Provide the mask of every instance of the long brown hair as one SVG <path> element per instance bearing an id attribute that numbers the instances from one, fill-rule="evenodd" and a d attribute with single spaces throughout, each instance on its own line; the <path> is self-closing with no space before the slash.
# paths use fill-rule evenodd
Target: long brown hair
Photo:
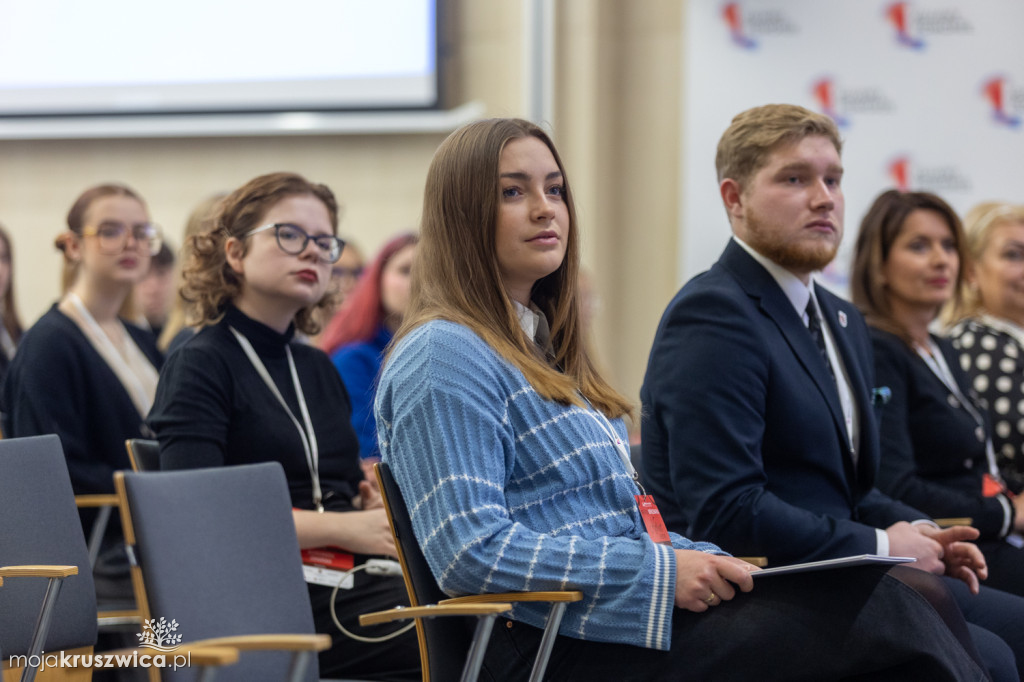
<path id="1" fill-rule="evenodd" d="M 222 192 L 206 197 L 195 206 L 187 219 L 184 234 L 184 243 L 180 253 L 180 258 L 184 259 L 186 252 L 187 240 L 195 234 L 209 230 L 212 226 L 218 204 L 227 194 Z M 181 297 L 181 275 L 179 271 L 177 290 L 170 313 L 158 340 L 158 348 L 166 353 L 171 343 L 177 335 L 186 325 L 186 303 Z"/>
<path id="2" fill-rule="evenodd" d="M 6 247 L 8 263 L 9 280 L 7 290 L 3 293 L 2 312 L 3 324 L 11 338 L 16 344 L 24 333 L 14 294 L 14 261 L 13 248 L 10 236 L 6 229 L 0 226 L 0 239 Z"/>
<path id="3" fill-rule="evenodd" d="M 588 354 L 581 323 L 578 281 L 580 251 L 575 209 L 567 175 L 553 142 L 541 128 L 522 119 L 490 119 L 469 124 L 452 133 L 436 151 L 427 174 L 417 261 L 413 273 L 410 305 L 393 344 L 419 325 L 433 319 L 444 319 L 469 327 L 502 356 L 518 368 L 540 396 L 560 403 L 581 405 L 580 393 L 610 418 L 631 413 L 631 404 L 602 378 Z M 520 326 L 513 304 L 502 283 L 496 252 L 496 230 L 499 205 L 499 160 L 507 142 L 533 136 L 548 147 L 562 173 L 569 219 L 565 255 L 559 269 L 536 282 L 530 297 L 548 319 L 557 370 L 539 358 Z"/>
<path id="4" fill-rule="evenodd" d="M 877 197 L 862 221 L 856 243 L 850 281 L 852 300 L 861 311 L 870 325 L 896 335 L 911 343 L 908 332 L 894 317 L 888 289 L 881 275 L 893 244 L 901 232 L 908 215 L 917 210 L 931 210 L 941 215 L 950 228 L 960 263 L 957 273 L 953 299 L 950 304 L 955 306 L 959 300 L 964 268 L 967 258 L 964 232 L 959 218 L 949 204 L 935 194 L 924 192 L 903 192 L 896 190 L 888 190 Z"/>
<path id="5" fill-rule="evenodd" d="M 279 172 L 256 177 L 224 198 L 219 204 L 210 229 L 193 234 L 186 242 L 182 285 L 180 295 L 187 305 L 186 323 L 191 326 L 202 326 L 216 323 L 223 316 L 227 303 L 241 293 L 242 281 L 226 261 L 225 244 L 230 237 L 241 240 L 247 249 L 246 236 L 275 204 L 288 197 L 306 195 L 315 197 L 323 203 L 329 214 L 333 233 L 337 234 L 338 218 L 338 206 L 332 191 L 325 185 L 310 182 L 298 174 Z M 307 334 L 315 334 L 320 328 L 320 311 L 332 308 L 331 293 L 329 292 L 317 302 L 303 308 L 295 315 L 295 328 Z"/>

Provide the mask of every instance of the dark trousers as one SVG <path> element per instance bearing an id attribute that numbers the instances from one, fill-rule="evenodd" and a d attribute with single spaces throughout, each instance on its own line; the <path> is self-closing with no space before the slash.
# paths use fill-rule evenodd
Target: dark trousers
<path id="1" fill-rule="evenodd" d="M 1006 643 L 1016 659 L 1016 679 L 1024 679 L 1024 601 L 1023 597 L 983 586 L 979 595 L 972 595 L 963 582 L 952 578 L 942 579 L 948 586 L 968 623 L 993 633 Z M 992 643 L 985 645 L 975 635 L 975 640 L 987 664 L 999 653 L 994 651 Z M 994 670 L 989 669 L 993 677 L 999 677 Z"/>
<path id="2" fill-rule="evenodd" d="M 673 614 L 671 650 L 662 652 L 627 645 L 587 641 L 561 636 L 557 640 L 545 679 L 561 681 L 630 680 L 802 680 L 818 682 L 827 680 L 962 681 L 987 679 L 962 617 L 942 581 L 916 569 L 863 567 L 756 579 L 754 590 L 700 614 L 678 609 Z M 540 630 L 514 621 L 499 620 L 491 639 L 481 680 L 526 680 L 540 639 Z"/>
<path id="3" fill-rule="evenodd" d="M 335 626 L 330 614 L 331 588 L 311 585 L 309 589 L 316 631 L 332 636 L 332 647 L 319 655 L 320 677 L 325 678 L 353 678 L 363 680 L 386 680 L 398 682 L 417 682 L 421 681 L 420 662 L 416 632 L 412 630 L 383 643 L 366 643 L 350 639 Z M 403 580 L 399 577 L 370 576 L 363 572 L 357 572 L 353 589 L 339 589 L 335 603 L 335 611 L 343 626 L 352 633 L 365 637 L 379 637 L 400 629 L 406 622 L 363 628 L 358 623 L 358 615 L 393 608 L 399 605 L 409 606 L 409 602 Z"/>
<path id="4" fill-rule="evenodd" d="M 984 554 L 989 570 L 989 576 L 985 583 L 988 587 L 1024 597 L 1024 548 L 1018 548 L 1001 539 L 976 543 Z"/>

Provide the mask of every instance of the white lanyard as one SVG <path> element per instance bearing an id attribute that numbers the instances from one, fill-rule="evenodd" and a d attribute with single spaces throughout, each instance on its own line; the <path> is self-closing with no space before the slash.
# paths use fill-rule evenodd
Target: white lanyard
<path id="1" fill-rule="evenodd" d="M 289 345 L 284 346 L 294 387 L 304 422 L 304 428 L 291 411 L 263 363 L 247 338 L 233 327 L 229 327 L 253 366 L 290 418 L 298 431 L 302 443 L 311 477 L 313 489 L 313 501 L 318 512 L 324 512 L 318 468 L 318 444 Z"/>
<path id="2" fill-rule="evenodd" d="M 79 296 L 72 291 L 66 298 L 74 307 L 106 352 L 101 354 L 108 362 L 112 362 L 118 366 L 111 368 L 123 384 L 126 380 L 130 385 L 126 387 L 141 416 L 145 418 L 152 406 L 152 396 L 148 393 L 139 377 L 129 364 L 110 338 L 91 314 Z M 118 322 L 121 326 L 127 344 L 135 344 L 122 324 Z M 126 351 L 130 352 L 129 348 L 126 344 Z"/>
<path id="3" fill-rule="evenodd" d="M 1002 481 L 998 468 L 991 438 L 984 429 L 985 421 L 981 414 L 969 399 L 962 392 L 946 362 L 941 350 L 933 340 L 929 338 L 927 350 L 915 343 L 915 350 L 932 372 L 947 388 L 976 422 L 979 428 L 985 432 L 986 456 L 989 472 L 997 481 Z"/>
<path id="4" fill-rule="evenodd" d="M 627 471 L 643 495 L 646 496 L 646 492 L 640 481 L 639 474 L 633 465 L 626 445 L 622 439 L 616 434 L 614 429 L 603 413 L 593 408 L 589 401 L 585 399 L 590 409 L 585 411 L 598 425 L 606 435 L 612 442 L 618 455 Z"/>

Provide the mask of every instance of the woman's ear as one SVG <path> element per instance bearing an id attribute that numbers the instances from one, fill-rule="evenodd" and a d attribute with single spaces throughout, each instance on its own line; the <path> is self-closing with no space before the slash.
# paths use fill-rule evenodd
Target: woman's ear
<path id="1" fill-rule="evenodd" d="M 77 263 L 81 261 L 82 255 L 82 244 L 80 235 L 68 229 L 56 239 L 56 245 L 63 253 L 66 260 L 73 263 Z"/>
<path id="2" fill-rule="evenodd" d="M 245 247 L 244 242 L 234 237 L 229 237 L 226 241 L 224 245 L 226 260 L 232 271 L 239 275 L 244 275 L 244 267 L 243 263 L 245 252 Z"/>
<path id="3" fill-rule="evenodd" d="M 963 281 L 968 285 L 972 287 L 977 287 L 976 263 L 972 261 L 969 261 L 963 265 Z"/>

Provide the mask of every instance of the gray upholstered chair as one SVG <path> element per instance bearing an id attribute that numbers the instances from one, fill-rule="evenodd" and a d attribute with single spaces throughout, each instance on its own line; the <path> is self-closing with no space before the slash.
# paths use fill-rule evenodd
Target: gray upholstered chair
<path id="1" fill-rule="evenodd" d="M 156 473 L 117 472 L 114 477 L 128 546 L 137 601 L 144 619 L 174 618 L 184 642 L 213 638 L 207 644 L 226 643 L 244 650 L 239 663 L 219 672 L 218 680 L 316 680 L 318 675 L 316 652 L 331 645 L 328 635 L 316 635 L 283 469 L 277 462 L 242 466 Z M 189 679 L 187 671 L 178 671 L 172 679 Z M 285 653 L 262 649 L 289 649 Z"/>
<path id="2" fill-rule="evenodd" d="M 60 441 L 55 435 L 0 440 L 0 567 L 11 567 L 4 571 L 5 583 L 0 590 L 0 643 L 6 656 L 32 655 L 44 651 L 80 650 L 84 653 L 91 652 L 97 637 L 96 599 L 87 550 Z M 69 568 L 55 571 L 68 577 L 51 585 L 51 579 L 44 574 L 33 578 L 12 568 L 26 565 L 39 567 L 45 565 Z M 44 632 L 35 632 L 37 622 L 46 627 Z M 40 614 L 44 605 L 49 605 L 49 614 Z M 34 635 L 37 639 L 35 651 L 32 644 Z"/>
<path id="3" fill-rule="evenodd" d="M 2 661 L 5 671 L 12 657 L 32 657 L 40 652 L 91 655 L 97 636 L 96 600 L 88 554 L 60 440 L 56 435 L 0 440 L 0 614 L 0 647 L 5 655 Z M 238 653 L 228 648 L 193 649 L 192 665 L 224 665 L 238 659 Z M 20 679 L 25 682 L 35 677 L 36 669 L 24 665 Z M 70 671 L 79 675 L 73 679 L 89 679 L 89 672 Z M 17 677 L 16 671 L 3 679 Z"/>

